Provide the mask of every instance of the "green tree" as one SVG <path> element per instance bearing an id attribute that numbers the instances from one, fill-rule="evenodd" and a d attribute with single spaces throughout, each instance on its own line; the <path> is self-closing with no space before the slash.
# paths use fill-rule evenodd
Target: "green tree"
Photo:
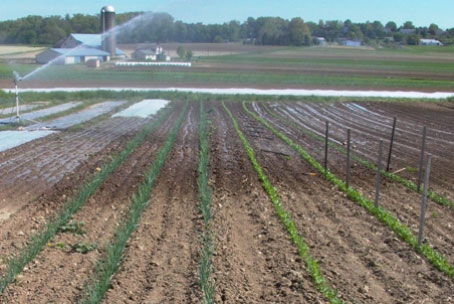
<path id="1" fill-rule="evenodd" d="M 178 56 L 181 58 L 185 58 L 185 57 L 187 53 L 184 47 L 180 46 L 178 46 L 177 51 Z"/>
<path id="2" fill-rule="evenodd" d="M 391 21 L 387 23 L 385 27 L 387 29 L 392 32 L 396 32 L 397 30 L 397 24 L 395 22 Z"/>
<path id="3" fill-rule="evenodd" d="M 415 29 L 415 27 L 411 21 L 408 21 L 403 24 L 403 29 Z"/>
<path id="4" fill-rule="evenodd" d="M 432 23 L 432 25 L 431 23 L 428 30 L 429 34 L 434 36 L 438 34 L 437 33 L 439 29 L 438 25 Z"/>
<path id="5" fill-rule="evenodd" d="M 193 57 L 193 52 L 190 50 L 189 49 L 186 53 L 186 57 L 185 55 L 187 61 L 191 61 Z"/>
<path id="6" fill-rule="evenodd" d="M 419 45 L 420 39 L 419 35 L 415 34 L 411 34 L 406 37 L 406 43 L 409 45 Z"/>
<path id="7" fill-rule="evenodd" d="M 297 17 L 292 19 L 289 25 L 290 43 L 296 46 L 306 45 L 310 45 L 311 41 L 311 34 L 308 27 L 301 18 Z"/>

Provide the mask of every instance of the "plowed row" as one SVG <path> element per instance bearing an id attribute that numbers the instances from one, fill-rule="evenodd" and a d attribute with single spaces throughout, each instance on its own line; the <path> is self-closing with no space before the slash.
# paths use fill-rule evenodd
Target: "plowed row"
<path id="1" fill-rule="evenodd" d="M 450 303 L 454 282 L 436 269 L 385 226 L 359 206 L 354 204 L 322 177 L 310 175 L 313 169 L 282 141 L 248 115 L 239 103 L 226 103 L 254 151 L 257 159 L 279 194 L 283 208 L 290 213 L 298 231 L 309 246 L 308 251 L 318 262 L 323 276 L 343 301 L 358 303 Z M 213 277 L 216 303 L 326 303 L 326 299 L 318 292 L 306 267 L 279 220 L 271 203 L 263 189 L 226 112 L 218 100 L 204 103 L 209 122 L 209 184 L 212 189 L 213 212 L 211 228 L 214 234 Z M 129 241 L 120 266 L 104 299 L 103 303 L 200 303 L 201 296 L 198 273 L 203 225 L 196 179 L 199 153 L 199 101 L 191 101 L 176 139 L 154 186 L 139 225 Z M 86 178 L 110 157 L 122 149 L 126 141 L 148 121 L 116 118 L 109 119 L 82 131 L 68 132 L 36 141 L 7 152 L 1 159 L 0 166 L 9 169 L 0 182 L 0 192 L 7 203 L 0 209 L 14 207 L 11 216 L 0 223 L 0 251 L 6 256 L 13 253 L 25 243 L 27 236 L 41 229 L 43 222 L 60 209 L 63 202 L 77 190 Z M 0 297 L 0 303 L 73 303 L 80 299 L 84 285 L 93 275 L 96 261 L 104 255 L 104 246 L 113 236 L 115 229 L 128 210 L 131 198 L 184 106 L 178 101 L 170 114 L 107 179 L 90 199 L 73 217 L 73 222 L 82 223 L 85 234 L 59 233 Z M 389 181 L 384 181 L 381 203 L 411 228 L 415 230 L 420 197 Z M 427 219 L 427 239 L 454 264 L 450 238 L 453 213 L 431 203 L 428 213 L 438 215 Z M 247 106 L 305 148 L 317 159 L 322 158 L 322 144 L 287 126 L 266 111 L 262 104 L 252 103 Z M 290 104 L 279 105 L 271 103 L 266 105 L 278 114 L 306 124 L 312 123 L 310 117 L 296 114 L 309 106 L 322 112 L 322 105 Z M 358 165 L 353 170 L 352 185 L 368 196 L 372 196 L 373 174 Z M 84 254 L 70 248 L 77 243 L 96 244 L 97 249 Z M 29 192 L 18 208 L 11 185 L 21 186 L 19 193 Z M 334 154 L 329 166 L 341 173 L 341 155 Z M 34 166 L 41 161 L 48 163 L 47 169 L 37 170 Z M 57 181 L 47 180 L 48 172 L 59 177 Z M 0 274 L 6 270 L 2 263 Z"/>

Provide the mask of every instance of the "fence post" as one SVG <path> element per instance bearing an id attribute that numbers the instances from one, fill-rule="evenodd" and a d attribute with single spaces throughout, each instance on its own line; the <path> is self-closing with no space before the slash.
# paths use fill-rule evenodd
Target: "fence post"
<path id="1" fill-rule="evenodd" d="M 424 225 L 425 221 L 425 217 L 427 202 L 427 195 L 429 180 L 430 172 L 431 158 L 431 154 L 427 154 L 427 160 L 425 173 L 424 188 L 422 198 L 422 202 L 419 228 L 418 243 L 418 247 L 420 247 L 422 242 Z"/>
<path id="2" fill-rule="evenodd" d="M 325 172 L 327 172 L 328 166 L 328 145 L 329 137 L 328 139 L 329 133 L 329 123 L 330 122 L 326 121 L 326 125 L 325 142 L 325 155 L 324 166 Z"/>
<path id="3" fill-rule="evenodd" d="M 379 192 L 380 188 L 381 170 L 382 154 L 383 140 L 380 140 L 379 142 L 378 157 L 377 167 L 376 180 L 376 189 L 374 205 L 377 209 L 378 208 Z"/>
<path id="4" fill-rule="evenodd" d="M 347 152 L 346 171 L 346 185 L 347 189 L 349 188 L 350 178 L 350 158 L 351 140 L 351 131 L 349 128 L 347 131 Z"/>
<path id="5" fill-rule="evenodd" d="M 396 127 L 397 119 L 398 118 L 394 117 L 392 131 L 390 143 L 389 153 L 388 156 L 387 166 L 386 170 L 388 173 L 390 169 L 390 165 L 392 153 L 393 144 L 394 140 L 395 132 Z"/>
<path id="6" fill-rule="evenodd" d="M 421 183 L 422 179 L 422 175 L 424 159 L 425 142 L 426 138 L 426 126 L 424 126 L 423 129 L 423 133 L 421 149 L 420 160 L 418 175 L 417 191 L 419 192 L 420 190 Z"/>

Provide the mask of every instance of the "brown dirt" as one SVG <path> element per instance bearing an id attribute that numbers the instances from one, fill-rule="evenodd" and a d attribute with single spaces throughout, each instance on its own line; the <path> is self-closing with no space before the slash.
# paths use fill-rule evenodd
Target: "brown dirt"
<path id="1" fill-rule="evenodd" d="M 325 303 L 324 299 L 316 290 L 313 283 L 305 270 L 304 262 L 300 258 L 296 249 L 291 243 L 275 215 L 270 201 L 262 189 L 228 117 L 220 105 L 212 102 L 210 120 L 214 122 L 210 139 L 210 183 L 213 190 L 213 227 L 216 237 L 213 264 L 215 269 L 216 295 L 216 303 Z"/>
<path id="2" fill-rule="evenodd" d="M 409 227 L 416 236 L 418 232 L 421 200 L 421 195 L 409 190 L 403 186 L 397 183 L 382 179 L 379 204 L 385 207 L 390 213 L 398 218 L 401 222 Z M 454 212 L 445 207 L 429 201 L 427 212 L 425 231 L 426 241 L 430 243 L 434 248 L 444 254 L 450 263 L 454 263 L 454 256 L 451 249 L 454 244 L 450 237 L 454 231 L 454 225 L 451 224 L 454 220 Z M 272 118 L 263 111 L 255 104 L 254 108 L 269 121 L 285 134 L 300 144 L 317 160 L 322 164 L 324 156 L 323 144 L 294 130 L 293 128 L 284 127 L 282 123 Z M 375 194 L 375 173 L 358 165 L 353 162 L 351 170 L 351 185 L 367 198 L 373 201 Z M 345 180 L 345 155 L 330 150 L 329 167 L 331 171 L 344 180 Z M 439 167 L 434 166 L 434 170 Z"/>
<path id="3" fill-rule="evenodd" d="M 157 129 L 128 157 L 126 161 L 115 170 L 81 209 L 73 216 L 72 221 L 78 223 L 83 222 L 86 234 L 80 235 L 69 233 L 61 233 L 56 236 L 51 244 L 37 256 L 34 262 L 19 278 L 19 283 L 6 289 L 4 297 L 9 303 L 22 303 L 32 301 L 55 301 L 61 303 L 75 303 L 85 282 L 92 271 L 97 260 L 102 253 L 102 248 L 113 235 L 114 230 L 125 213 L 130 203 L 130 198 L 137 188 L 150 164 L 150 160 L 164 141 L 167 134 L 171 128 L 177 113 L 175 112 Z M 78 253 L 71 249 L 72 244 L 96 244 L 99 250 L 93 251 L 86 254 Z M 66 245 L 64 249 L 59 248 L 58 244 Z"/>
<path id="4" fill-rule="evenodd" d="M 291 214 L 297 229 L 309 246 L 309 252 L 319 263 L 322 273 L 331 286 L 339 291 L 339 298 L 356 303 L 454 303 L 452 293 L 454 282 L 439 272 L 385 226 L 347 198 L 321 177 L 308 175 L 312 170 L 294 151 L 246 114 L 239 103 L 227 103 L 254 149 L 257 159 L 279 193 L 282 205 Z M 217 100 L 205 104 L 209 119 L 209 146 L 210 152 L 209 183 L 213 191 L 213 209 L 212 228 L 214 235 L 213 277 L 216 287 L 216 303 L 327 303 L 316 289 L 298 253 L 277 217 L 271 202 L 263 190 L 229 118 Z M 121 267 L 112 279 L 112 284 L 103 303 L 200 303 L 199 271 L 202 225 L 196 179 L 197 175 L 199 104 L 193 101 L 189 107 L 176 141 L 154 186 L 149 203 L 136 230 L 128 242 Z M 80 296 L 83 285 L 91 276 L 97 260 L 102 256 L 104 246 L 129 207 L 129 199 L 140 183 L 157 150 L 162 145 L 182 106 L 180 102 L 171 115 L 101 186 L 85 205 L 72 217 L 75 222 L 84 222 L 85 235 L 79 236 L 69 233 L 59 233 L 48 248 L 42 251 L 0 298 L 0 303 L 74 303 Z M 11 170 L 4 176 L 15 177 L 18 183 L 36 183 L 29 195 L 36 196 L 0 225 L 0 254 L 9 254 L 22 245 L 29 234 L 39 229 L 45 219 L 58 210 L 62 204 L 94 169 L 123 147 L 126 140 L 138 132 L 139 125 L 114 125 L 110 119 L 82 131 L 62 133 L 64 144 L 57 145 L 59 140 L 53 136 L 6 152 Z M 61 151 L 51 159 L 58 165 L 68 157 L 64 151 L 78 151 L 69 142 L 78 142 L 77 148 L 93 145 L 92 139 L 111 138 L 109 142 L 68 171 L 53 186 L 38 186 L 47 177 L 38 170 L 25 170 L 36 165 L 33 159 L 46 161 L 54 150 Z M 383 180 L 381 204 L 415 232 L 419 211 L 420 197 L 393 183 Z M 451 235 L 454 214 L 434 204 L 429 204 L 426 232 L 427 240 L 453 263 Z M 440 140 L 449 140 L 445 132 L 450 125 L 449 115 L 433 106 L 409 108 L 393 105 L 395 112 L 407 118 L 401 132 L 411 129 L 410 124 L 418 121 L 419 114 L 436 129 Z M 322 157 L 323 145 L 268 116 L 260 105 L 254 103 L 248 106 L 308 150 L 319 161 Z M 374 175 L 357 165 L 352 166 L 352 185 L 369 198 L 373 195 Z M 78 242 L 98 244 L 98 249 L 85 254 L 73 252 L 69 246 Z M 344 156 L 332 152 L 330 160 L 332 171 L 342 177 Z M 328 114 L 321 105 L 313 105 L 316 110 L 333 118 L 346 110 L 336 103 Z M 303 121 L 318 129 L 317 115 Z M 25 167 L 15 167 L 15 158 L 29 160 Z M 388 107 L 381 105 L 374 108 L 379 113 L 390 111 Z M 290 106 L 301 109 L 302 104 L 278 104 L 279 107 Z M 54 169 L 56 174 L 67 167 L 60 165 Z M 334 133 L 340 139 L 343 130 Z M 65 249 L 59 249 L 58 243 L 65 244 Z M 372 129 L 370 137 L 379 131 Z M 277 107 L 272 110 L 282 114 Z"/>
<path id="5" fill-rule="evenodd" d="M 189 108 L 174 146 L 167 158 L 165 165 L 158 177 L 150 198 L 149 205 L 144 213 L 140 224 L 137 230 L 132 236 L 121 267 L 113 279 L 112 286 L 106 295 L 104 303 L 196 303 L 200 297 L 200 292 L 198 286 L 198 254 L 200 246 L 198 239 L 201 232 L 201 220 L 200 216 L 196 181 L 198 154 L 198 129 L 199 111 L 198 104 L 192 103 Z"/>
<path id="6" fill-rule="evenodd" d="M 310 252 L 319 263 L 323 274 L 333 287 L 338 289 L 340 298 L 358 303 L 407 303 L 425 301 L 425 303 L 449 303 L 450 289 L 454 286 L 454 282 L 445 277 L 406 244 L 398 239 L 391 231 L 363 209 L 347 199 L 330 184 L 319 176 L 312 177 L 301 173 L 311 171 L 311 167 L 267 130 L 247 116 L 239 104 L 231 106 L 244 132 L 255 151 L 259 162 L 281 195 L 282 204 L 294 217 L 295 224 L 309 245 Z M 274 152 L 263 151 L 264 147 L 273 147 Z M 427 278 L 423 282 L 420 278 Z M 287 154 L 290 158 L 282 156 Z"/>

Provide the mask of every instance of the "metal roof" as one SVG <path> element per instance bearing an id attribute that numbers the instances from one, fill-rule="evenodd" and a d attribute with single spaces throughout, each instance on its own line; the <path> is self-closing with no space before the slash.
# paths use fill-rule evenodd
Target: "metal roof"
<path id="1" fill-rule="evenodd" d="M 96 48 L 91 48 L 77 47 L 75 48 L 52 48 L 51 50 L 65 56 L 107 56 L 111 55 L 109 53 Z"/>
<path id="2" fill-rule="evenodd" d="M 101 11 L 104 12 L 115 12 L 115 10 L 113 6 L 109 5 L 105 6 L 104 6 Z"/>
<path id="3" fill-rule="evenodd" d="M 75 40 L 80 42 L 82 44 L 89 47 L 94 47 L 100 49 L 102 44 L 102 35 L 100 34 L 79 34 L 75 33 L 77 34 L 71 34 L 71 35 Z M 117 56 L 121 55 L 121 56 L 126 54 L 123 51 L 118 48 L 116 48 L 116 54 Z"/>
<path id="4" fill-rule="evenodd" d="M 100 34 L 71 34 L 71 35 L 75 40 L 80 42 L 85 45 L 89 46 L 93 46 L 100 47 L 102 43 L 102 35 Z"/>

